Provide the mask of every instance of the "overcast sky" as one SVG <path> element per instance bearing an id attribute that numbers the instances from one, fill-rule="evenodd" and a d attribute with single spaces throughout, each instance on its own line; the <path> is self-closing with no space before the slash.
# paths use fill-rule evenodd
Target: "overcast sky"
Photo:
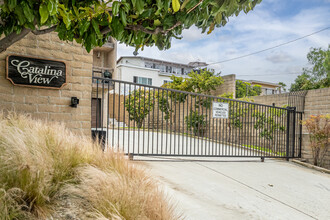
<path id="1" fill-rule="evenodd" d="M 246 14 L 243 12 L 237 17 L 231 17 L 225 27 L 215 29 L 210 35 L 202 34 L 200 30 L 195 27 L 184 31 L 182 40 L 173 39 L 171 49 L 164 51 L 159 51 L 157 47 L 147 48 L 143 51 L 139 51 L 139 56 L 143 56 L 153 58 L 184 63 L 188 63 L 194 61 L 202 61 L 211 63 L 229 59 L 244 55 L 281 44 L 312 33 L 328 27 L 330 27 L 330 0 L 263 0 L 261 4 L 257 5 L 254 10 Z M 250 79 L 259 80 L 277 83 L 281 81 L 289 85 L 296 77 L 301 72 L 302 68 L 308 66 L 306 55 L 311 47 L 319 47 L 326 48 L 330 42 L 330 29 L 322 32 L 284 46 L 268 51 L 237 60 L 209 66 L 210 68 L 214 68 L 217 72 L 221 71 L 222 75 L 235 74 L 238 79 Z M 134 48 L 119 44 L 118 47 L 118 58 L 121 56 L 132 56 Z"/>

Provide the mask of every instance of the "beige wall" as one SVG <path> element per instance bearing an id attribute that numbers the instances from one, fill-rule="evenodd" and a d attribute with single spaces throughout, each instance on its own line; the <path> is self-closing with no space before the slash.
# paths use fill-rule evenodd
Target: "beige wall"
<path id="1" fill-rule="evenodd" d="M 221 95 L 225 93 L 233 93 L 233 97 L 235 97 L 236 85 L 236 75 L 234 74 L 230 74 L 232 75 L 228 75 L 222 76 L 224 83 L 219 86 L 216 90 L 211 92 L 211 94 L 216 96 Z"/>
<path id="2" fill-rule="evenodd" d="M 330 88 L 322 88 L 324 89 L 309 90 L 306 95 L 305 100 L 305 108 L 303 116 L 303 120 L 307 119 L 311 115 L 330 114 Z M 253 97 L 254 101 L 258 103 L 270 105 L 274 103 L 278 106 L 282 106 L 286 104 L 288 97 L 284 94 L 280 94 L 276 95 L 260 96 Z M 312 158 L 311 150 L 309 146 L 309 137 L 308 132 L 303 125 L 303 136 L 302 153 L 302 157 L 310 162 Z M 330 168 L 330 150 L 326 157 L 325 167 Z"/>
<path id="3" fill-rule="evenodd" d="M 0 54 L 0 109 L 5 110 L 15 110 L 18 112 L 29 113 L 32 117 L 52 121 L 64 121 L 68 128 L 75 132 L 90 135 L 91 130 L 91 79 L 92 73 L 93 57 L 92 53 L 88 54 L 85 49 L 75 43 L 66 43 L 62 41 L 57 37 L 56 33 L 37 36 L 30 34 L 10 47 L 4 52 Z M 67 84 L 59 90 L 24 87 L 16 86 L 12 85 L 10 81 L 6 79 L 5 74 L 6 70 L 5 66 L 6 62 L 5 59 L 9 54 L 14 54 L 26 56 L 64 61 L 67 66 Z M 80 102 L 77 108 L 70 107 L 71 97 L 79 97 Z"/>

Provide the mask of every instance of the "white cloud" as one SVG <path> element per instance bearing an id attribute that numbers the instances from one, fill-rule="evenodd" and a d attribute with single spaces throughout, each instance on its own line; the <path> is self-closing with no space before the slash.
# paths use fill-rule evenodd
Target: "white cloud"
<path id="1" fill-rule="evenodd" d="M 286 53 L 282 51 L 278 52 L 277 52 L 273 54 L 268 55 L 265 59 L 275 64 L 278 63 L 289 62 L 293 60 L 293 57 L 292 57 Z"/>
<path id="2" fill-rule="evenodd" d="M 248 54 L 284 43 L 321 29 L 328 26 L 330 6 L 328 5 L 309 8 L 304 9 L 293 15 L 288 15 L 284 18 L 280 16 L 277 12 L 286 7 L 286 0 L 280 4 L 276 1 L 266 1 L 256 7 L 255 10 L 246 15 L 242 13 L 237 17 L 232 17 L 227 25 L 223 28 L 217 29 L 210 35 L 202 34 L 200 30 L 195 27 L 184 31 L 182 40 L 172 40 L 172 48 L 166 51 L 160 51 L 156 48 L 147 48 L 143 51 L 139 52 L 139 55 L 154 58 L 163 59 L 171 61 L 186 63 L 198 60 L 209 63 L 226 60 Z M 330 30 L 328 30 L 270 51 L 253 55 L 245 58 L 209 66 L 224 74 L 236 74 L 238 78 L 253 79 L 274 82 L 282 81 L 289 85 L 294 80 L 297 75 L 307 64 L 307 60 L 306 55 L 311 47 L 321 47 L 325 48 L 330 42 Z M 118 57 L 124 55 L 132 55 L 134 48 L 125 47 L 121 45 L 118 48 Z M 280 5 L 274 9 L 274 4 Z"/>

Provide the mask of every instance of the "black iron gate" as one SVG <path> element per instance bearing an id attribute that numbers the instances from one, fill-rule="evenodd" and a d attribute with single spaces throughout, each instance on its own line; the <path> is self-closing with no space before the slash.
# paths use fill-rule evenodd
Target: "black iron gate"
<path id="1" fill-rule="evenodd" d="M 127 155 L 137 155 L 180 156 L 231 157 L 292 158 L 301 157 L 301 140 L 302 128 L 300 122 L 302 118 L 302 113 L 291 107 L 283 108 L 218 97 L 175 90 L 98 77 L 93 77 L 93 93 L 96 99 L 101 99 L 100 110 L 101 114 L 95 114 L 96 120 L 96 126 L 92 128 L 94 136 L 102 136 L 106 148 L 111 147 L 123 152 Z"/>

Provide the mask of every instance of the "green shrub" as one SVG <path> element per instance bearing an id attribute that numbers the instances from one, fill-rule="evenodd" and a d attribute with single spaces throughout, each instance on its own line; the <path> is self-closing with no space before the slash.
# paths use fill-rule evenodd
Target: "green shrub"
<path id="1" fill-rule="evenodd" d="M 312 115 L 307 119 L 302 122 L 302 123 L 307 129 L 309 133 L 310 146 L 312 150 L 313 162 L 314 165 L 318 166 L 322 166 L 324 158 L 327 154 L 327 153 L 330 148 L 330 114 L 325 114 L 327 115 Z"/>
<path id="2" fill-rule="evenodd" d="M 165 115 L 164 114 L 164 119 L 166 120 L 170 119 L 172 114 L 173 110 L 172 110 L 168 100 L 168 94 L 165 94 L 165 91 L 162 91 L 161 95 L 157 96 L 158 102 L 158 106 L 160 111 L 162 111 Z"/>
<path id="3" fill-rule="evenodd" d="M 185 121 L 189 130 L 192 131 L 194 135 L 199 136 L 204 136 L 204 135 L 206 128 L 207 123 L 206 120 L 206 116 L 204 115 L 199 114 L 199 112 L 192 111 L 189 115 L 185 117 Z"/>
<path id="4" fill-rule="evenodd" d="M 125 106 L 126 110 L 129 114 L 130 121 L 131 120 L 132 120 L 136 122 L 136 127 L 141 128 L 145 119 L 153 108 L 154 104 L 154 99 L 156 96 L 156 92 L 155 94 L 153 90 L 145 90 L 144 88 L 140 88 L 131 92 L 131 93 L 127 98 L 125 102 Z"/>

